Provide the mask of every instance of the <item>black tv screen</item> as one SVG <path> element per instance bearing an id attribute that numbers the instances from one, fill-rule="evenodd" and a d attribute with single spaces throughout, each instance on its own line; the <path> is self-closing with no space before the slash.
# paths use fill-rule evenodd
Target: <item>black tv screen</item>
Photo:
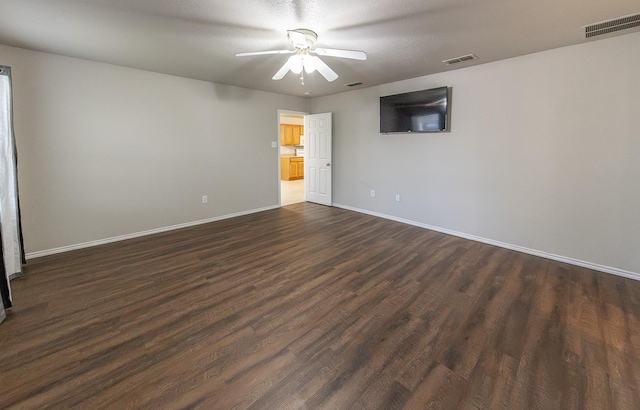
<path id="1" fill-rule="evenodd" d="M 448 87 L 440 87 L 431 89 L 399 94 L 380 97 L 380 133 L 406 133 L 410 132 L 423 133 L 448 131 L 449 126 L 448 119 Z"/>

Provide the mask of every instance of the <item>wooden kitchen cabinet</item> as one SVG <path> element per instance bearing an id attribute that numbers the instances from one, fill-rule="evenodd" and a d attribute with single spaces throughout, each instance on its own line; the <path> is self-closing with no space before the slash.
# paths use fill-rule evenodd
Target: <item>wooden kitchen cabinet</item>
<path id="1" fill-rule="evenodd" d="M 286 157 L 282 156 L 281 159 L 281 179 L 286 180 L 304 179 L 304 157 L 293 157 L 295 156 Z"/>
<path id="2" fill-rule="evenodd" d="M 297 157 L 290 161 L 290 165 L 293 175 L 294 175 L 299 179 L 303 179 L 304 177 L 304 158 L 300 157 Z"/>
<path id="3" fill-rule="evenodd" d="M 304 125 L 284 124 L 280 124 L 280 137 L 281 145 L 300 145 L 300 137 L 304 132 Z"/>
<path id="4" fill-rule="evenodd" d="M 293 129 L 291 125 L 287 124 L 281 124 L 280 127 L 280 135 L 281 145 L 294 145 L 293 142 Z"/>

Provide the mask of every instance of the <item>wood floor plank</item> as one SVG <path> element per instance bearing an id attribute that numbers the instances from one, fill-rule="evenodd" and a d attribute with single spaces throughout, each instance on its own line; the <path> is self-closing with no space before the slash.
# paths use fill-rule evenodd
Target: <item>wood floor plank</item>
<path id="1" fill-rule="evenodd" d="M 23 277 L 12 282 L 15 305 L 0 328 L 0 408 L 394 409 L 456 409 L 460 408 L 515 409 L 640 409 L 640 282 L 613 276 L 342 209 L 302 203 L 268 211 L 159 234 L 30 260 Z"/>

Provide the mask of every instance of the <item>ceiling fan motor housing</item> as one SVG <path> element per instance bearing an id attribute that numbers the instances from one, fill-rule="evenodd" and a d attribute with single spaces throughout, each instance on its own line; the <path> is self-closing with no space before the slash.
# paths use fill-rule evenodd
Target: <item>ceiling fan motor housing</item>
<path id="1" fill-rule="evenodd" d="M 287 31 L 288 37 L 290 41 L 295 48 L 300 50 L 312 48 L 315 44 L 317 40 L 317 33 L 311 30 L 310 29 L 302 29 L 289 30 Z"/>

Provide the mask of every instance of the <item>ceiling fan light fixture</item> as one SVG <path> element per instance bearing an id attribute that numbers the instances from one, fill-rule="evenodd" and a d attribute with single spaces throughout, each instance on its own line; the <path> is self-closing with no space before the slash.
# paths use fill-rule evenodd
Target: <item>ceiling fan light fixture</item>
<path id="1" fill-rule="evenodd" d="M 302 72 L 303 68 L 303 60 L 301 54 L 297 54 L 292 56 L 288 59 L 288 62 L 289 70 L 295 73 L 295 74 L 299 74 Z"/>
<path id="2" fill-rule="evenodd" d="M 318 59 L 318 57 L 312 56 L 308 56 L 308 55 L 303 58 L 303 64 L 305 72 L 310 74 L 316 71 L 318 65 L 316 59 Z"/>

